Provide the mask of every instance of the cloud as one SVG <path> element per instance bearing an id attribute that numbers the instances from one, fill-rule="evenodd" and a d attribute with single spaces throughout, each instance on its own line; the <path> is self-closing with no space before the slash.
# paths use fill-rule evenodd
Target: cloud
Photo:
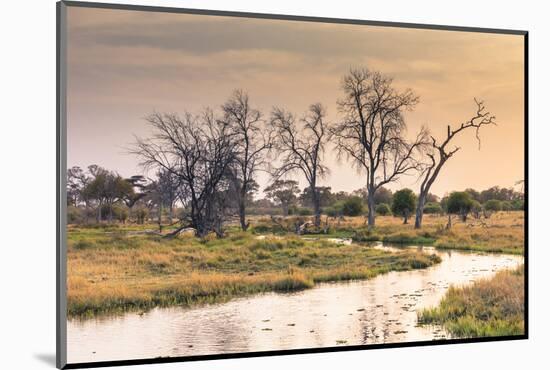
<path id="1" fill-rule="evenodd" d="M 136 166 L 134 159 L 121 156 L 119 147 L 131 140 L 131 133 L 143 133 L 147 131 L 141 118 L 154 109 L 175 112 L 185 110 L 195 111 L 207 106 L 218 107 L 234 88 L 243 88 L 250 93 L 253 103 L 267 113 L 273 105 L 282 105 L 299 114 L 311 103 L 319 101 L 327 106 L 330 120 L 337 119 L 335 103 L 340 94 L 339 81 L 350 67 L 369 67 L 393 76 L 398 88 L 410 87 L 422 97 L 416 110 L 408 115 L 411 134 L 424 123 L 438 134 L 444 131 L 446 124 L 466 119 L 471 112 L 473 96 L 484 98 L 502 124 L 484 143 L 486 150 L 480 159 L 475 151 L 456 158 L 452 168 L 456 171 L 470 167 L 478 174 L 506 160 L 511 174 L 495 174 L 495 183 L 504 183 L 522 171 L 522 158 L 523 80 L 523 39 L 519 36 L 303 22 L 81 8 L 69 8 L 68 43 L 69 143 L 73 143 L 70 153 L 76 164 L 86 165 L 98 156 L 115 168 Z M 351 174 L 335 170 L 330 181 L 340 181 L 335 188 L 349 186 Z M 470 137 L 459 145 L 476 150 Z M 451 181 L 457 184 L 469 177 L 460 177 Z M 474 158 L 481 171 L 470 165 Z M 102 139 L 101 152 L 94 144 Z M 109 138 L 101 138 L 105 132 L 110 132 Z"/>

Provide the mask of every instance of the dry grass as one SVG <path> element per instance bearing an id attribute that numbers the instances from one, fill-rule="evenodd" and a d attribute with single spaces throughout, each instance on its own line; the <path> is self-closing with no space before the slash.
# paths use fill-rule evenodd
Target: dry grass
<path id="1" fill-rule="evenodd" d="M 422 311 L 419 315 L 419 322 L 426 324 L 441 324 L 454 335 L 458 337 L 479 337 L 513 335 L 519 335 L 524 334 L 524 281 L 523 266 L 513 271 L 508 270 L 499 272 L 495 277 L 489 280 L 480 280 L 469 286 L 463 288 L 451 287 L 438 307 Z"/>
<path id="2" fill-rule="evenodd" d="M 447 216 L 424 215 L 423 227 L 419 230 L 414 230 L 414 220 L 410 219 L 411 224 L 403 225 L 402 219 L 390 216 L 377 216 L 376 221 L 376 226 L 369 231 L 363 217 L 346 217 L 343 221 L 330 220 L 330 236 L 350 237 L 359 242 L 378 241 L 397 244 L 416 244 L 425 245 L 432 244 L 439 249 L 459 249 L 524 255 L 524 211 L 514 211 L 512 212 L 499 212 L 494 214 L 488 219 L 477 220 L 471 217 L 465 222 L 461 222 L 455 216 L 451 230 L 446 230 Z M 272 231 L 273 225 L 268 218 L 256 218 L 255 227 L 263 231 L 282 232 L 276 228 Z"/>
<path id="3" fill-rule="evenodd" d="M 158 305 L 191 304 L 224 300 L 236 296 L 268 291 L 292 291 L 311 287 L 316 282 L 365 279 L 390 271 L 424 268 L 438 262 L 437 258 L 410 250 L 399 253 L 390 253 L 367 247 L 361 242 L 379 240 L 395 243 L 420 244 L 434 244 L 438 248 L 454 248 L 523 254 L 523 212 L 501 212 L 486 220 L 486 227 L 456 221 L 451 230 L 445 230 L 446 218 L 426 214 L 423 230 L 414 230 L 413 225 L 403 225 L 400 219 L 389 216 L 377 218 L 377 225 L 372 231 L 368 230 L 362 217 L 348 218 L 340 222 L 332 221 L 329 235 L 319 235 L 319 240 L 305 240 L 274 228 L 269 219 L 258 217 L 252 219 L 252 232 L 244 233 L 231 226 L 225 239 L 208 238 L 201 241 L 190 235 L 171 240 L 163 239 L 156 235 L 144 233 L 147 229 L 156 230 L 155 225 L 136 225 L 89 227 L 68 226 L 68 312 L 70 316 L 87 315 L 131 309 L 146 309 Z M 351 237 L 357 242 L 350 245 L 336 245 L 322 238 Z M 262 240 L 256 238 L 260 231 L 277 233 Z"/>
<path id="4" fill-rule="evenodd" d="M 386 271 L 424 268 L 438 262 L 439 258 L 414 251 L 391 253 L 356 244 L 348 245 L 337 245 L 326 240 L 306 240 L 290 235 L 283 238 L 271 236 L 261 240 L 249 233 L 233 232 L 223 239 L 200 240 L 191 236 L 169 240 L 153 235 L 125 233 L 121 227 L 114 232 L 99 229 L 71 228 L 69 232 L 68 265 L 68 312 L 70 316 L 90 315 L 135 309 L 145 309 L 155 306 L 221 301 L 236 296 L 268 291 L 286 292 L 309 288 L 316 282 L 370 278 Z"/>

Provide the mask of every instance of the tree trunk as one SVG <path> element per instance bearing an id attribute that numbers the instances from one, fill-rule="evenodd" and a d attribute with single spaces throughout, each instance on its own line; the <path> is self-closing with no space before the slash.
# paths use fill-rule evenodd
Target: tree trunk
<path id="1" fill-rule="evenodd" d="M 112 203 L 109 203 L 109 210 L 108 223 L 111 224 L 113 219 L 113 210 Z"/>
<path id="2" fill-rule="evenodd" d="M 168 219 L 168 223 L 171 224 L 172 224 L 173 218 L 173 203 L 170 203 L 169 208 Z"/>
<path id="3" fill-rule="evenodd" d="M 415 229 L 419 229 L 422 227 L 422 223 L 424 208 L 426 200 L 426 195 L 428 194 L 421 193 L 419 196 L 416 210 L 415 223 Z"/>
<path id="4" fill-rule="evenodd" d="M 162 233 L 162 203 L 159 203 L 158 210 L 158 220 L 159 232 Z"/>
<path id="5" fill-rule="evenodd" d="M 289 205 L 283 204 L 282 203 L 283 216 L 288 216 L 289 212 Z"/>
<path id="6" fill-rule="evenodd" d="M 89 206 L 87 202 L 85 202 L 85 224 L 88 224 L 89 222 Z"/>
<path id="7" fill-rule="evenodd" d="M 96 223 L 100 223 L 101 219 L 101 210 L 102 206 L 101 201 L 98 205 L 98 208 L 96 218 Z"/>
<path id="8" fill-rule="evenodd" d="M 246 208 L 244 199 L 240 199 L 239 202 L 239 217 L 241 228 L 244 232 L 245 231 L 248 229 L 249 225 L 250 224 L 246 222 Z"/>
<path id="9" fill-rule="evenodd" d="M 316 190 L 314 186 L 312 189 L 312 194 L 314 210 L 314 224 L 315 228 L 319 228 L 321 223 L 320 199 L 319 195 Z"/>
<path id="10" fill-rule="evenodd" d="M 368 224 L 369 228 L 371 228 L 376 225 L 375 224 L 375 204 L 374 193 L 375 192 L 370 189 L 369 188 L 367 200 L 368 206 Z"/>

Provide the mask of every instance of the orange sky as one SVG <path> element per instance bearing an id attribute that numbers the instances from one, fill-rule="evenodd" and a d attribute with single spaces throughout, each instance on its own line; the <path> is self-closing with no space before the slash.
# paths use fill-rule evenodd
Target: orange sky
<path id="1" fill-rule="evenodd" d="M 414 111 L 406 115 L 411 137 L 423 125 L 427 126 L 435 137 L 443 137 L 447 124 L 458 124 L 475 113 L 474 97 L 484 100 L 487 107 L 496 117 L 498 126 L 485 127 L 481 132 L 481 150 L 472 131 L 467 132 L 455 143 L 462 148 L 447 164 L 431 190 L 438 195 L 468 187 L 484 189 L 494 185 L 509 187 L 524 177 L 524 123 L 523 36 L 321 23 L 98 9 L 68 7 L 68 166 L 98 164 L 127 176 L 141 172 L 134 157 L 125 153 L 125 148 L 133 142 L 133 135 L 148 136 L 151 132 L 142 118 L 154 110 L 170 112 L 197 111 L 207 106 L 218 108 L 235 88 L 242 88 L 250 94 L 252 103 L 267 115 L 274 105 L 282 106 L 300 115 L 315 101 L 326 105 L 330 120 L 337 121 L 336 101 L 342 94 L 339 88 L 342 76 L 352 67 L 367 67 L 393 76 L 397 87 L 413 89 L 420 97 L 420 102 Z M 338 163 L 330 145 L 325 157 L 332 173 L 324 182 L 335 190 L 350 191 L 364 186 L 366 180 L 346 162 Z M 394 189 L 406 186 L 418 191 L 416 176 L 412 174 L 390 187 Z M 269 179 L 262 174 L 258 180 L 263 188 Z"/>

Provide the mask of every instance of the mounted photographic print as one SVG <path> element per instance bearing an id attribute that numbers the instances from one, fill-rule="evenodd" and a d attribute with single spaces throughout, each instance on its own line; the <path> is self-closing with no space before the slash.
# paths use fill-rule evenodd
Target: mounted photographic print
<path id="1" fill-rule="evenodd" d="M 60 2 L 58 10 L 58 368 L 68 368 L 410 346 L 527 338 L 527 103 L 527 31 L 516 31 L 91 3 Z"/>

